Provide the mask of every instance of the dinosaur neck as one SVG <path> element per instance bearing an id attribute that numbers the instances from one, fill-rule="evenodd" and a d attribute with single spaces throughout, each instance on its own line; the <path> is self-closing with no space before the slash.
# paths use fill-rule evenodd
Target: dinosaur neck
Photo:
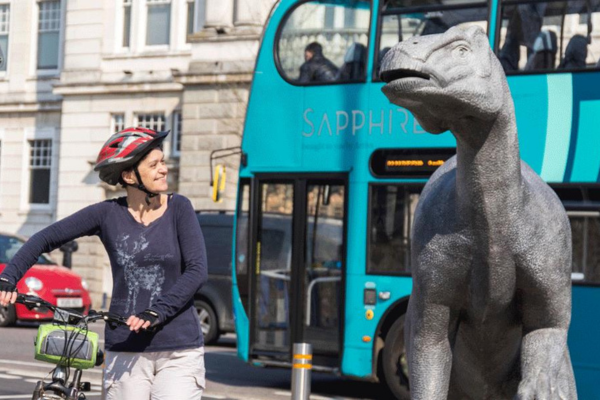
<path id="1" fill-rule="evenodd" d="M 468 131 L 454 131 L 457 139 L 457 196 L 458 214 L 464 223 L 489 232 L 506 229 L 510 226 L 510 221 L 519 216 L 516 211 L 521 205 L 521 182 L 520 159 L 513 104 L 509 96 L 497 118 L 492 121 L 484 121 L 474 124 L 470 120 Z"/>

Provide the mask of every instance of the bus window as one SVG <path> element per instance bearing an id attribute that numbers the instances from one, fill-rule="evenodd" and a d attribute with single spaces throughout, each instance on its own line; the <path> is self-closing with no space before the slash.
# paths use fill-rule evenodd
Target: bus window
<path id="1" fill-rule="evenodd" d="M 578 282 L 593 283 L 597 284 L 600 283 L 600 212 L 568 212 L 571 225 L 573 249 L 573 269 L 572 277 L 574 283 Z"/>
<path id="2" fill-rule="evenodd" d="M 391 185 L 370 185 L 368 246 L 367 265 L 367 273 L 390 275 L 411 273 L 410 264 L 410 235 L 414 214 L 422 187 L 389 184 Z"/>
<path id="3" fill-rule="evenodd" d="M 600 188 L 582 185 L 563 185 L 553 187 L 567 211 L 571 226 L 572 238 L 572 275 L 573 283 L 585 283 L 600 284 Z"/>
<path id="4" fill-rule="evenodd" d="M 249 239 L 249 226 L 250 222 L 249 218 L 250 190 L 250 182 L 243 179 L 239 186 L 237 224 L 236 239 L 235 266 L 238 288 L 243 306 L 247 314 L 249 313 L 249 267 L 248 245 Z"/>
<path id="5" fill-rule="evenodd" d="M 375 78 L 377 80 L 381 62 L 389 49 L 398 43 L 416 36 L 442 33 L 454 26 L 467 27 L 471 25 L 478 25 L 487 31 L 487 20 L 488 10 L 486 1 L 476 0 L 460 0 L 456 1 L 450 0 L 385 0 L 383 3 L 381 23 L 379 37 L 379 51 L 377 57 L 377 64 Z"/>
<path id="6" fill-rule="evenodd" d="M 367 58 L 368 35 L 370 20 L 370 2 L 363 0 L 321 0 L 303 3 L 292 11 L 285 20 L 278 38 L 277 47 L 278 68 L 285 80 L 297 85 L 304 85 L 364 81 Z"/>
<path id="7" fill-rule="evenodd" d="M 574 70 L 590 68 L 597 68 L 597 63 L 600 56 L 600 41 L 597 37 L 600 33 L 600 5 L 597 1 L 577 0 L 575 1 L 530 1 L 524 2 L 508 1 L 502 2 L 502 23 L 500 29 L 498 50 L 497 54 L 506 72 L 525 71 Z"/>

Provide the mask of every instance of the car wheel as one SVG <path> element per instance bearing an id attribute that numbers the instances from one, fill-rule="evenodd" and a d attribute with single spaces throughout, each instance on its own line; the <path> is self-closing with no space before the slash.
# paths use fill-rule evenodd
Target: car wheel
<path id="1" fill-rule="evenodd" d="M 216 343 L 219 337 L 219 333 L 217 319 L 216 315 L 212 307 L 205 301 L 200 300 L 195 302 L 195 306 L 197 310 L 200 322 L 200 326 L 204 337 L 204 344 L 209 345 Z"/>
<path id="2" fill-rule="evenodd" d="M 11 304 L 8 307 L 4 307 L 0 306 L 0 327 L 4 327 L 13 325 L 16 321 L 16 315 L 15 306 Z"/>
<path id="3" fill-rule="evenodd" d="M 402 400 L 406 400 L 410 399 L 407 363 L 404 342 L 404 316 L 401 316 L 391 327 L 385 339 L 382 357 L 382 363 L 384 378 L 388 388 L 397 399 Z"/>

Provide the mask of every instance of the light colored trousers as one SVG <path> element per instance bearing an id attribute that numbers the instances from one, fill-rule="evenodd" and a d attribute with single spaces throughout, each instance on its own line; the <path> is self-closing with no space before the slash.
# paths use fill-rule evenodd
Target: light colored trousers
<path id="1" fill-rule="evenodd" d="M 200 400 L 205 386 L 204 347 L 199 348 L 173 351 L 141 353 L 117 352 L 106 351 L 104 382 L 105 400 Z"/>

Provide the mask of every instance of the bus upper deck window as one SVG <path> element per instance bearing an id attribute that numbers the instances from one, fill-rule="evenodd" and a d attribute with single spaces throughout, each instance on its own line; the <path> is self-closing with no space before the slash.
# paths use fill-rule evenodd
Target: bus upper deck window
<path id="1" fill-rule="evenodd" d="M 383 4 L 381 23 L 379 30 L 379 51 L 377 57 L 374 78 L 377 79 L 381 62 L 389 49 L 398 43 L 416 36 L 442 33 L 454 26 L 460 26 L 467 27 L 471 25 L 478 25 L 487 31 L 487 23 L 488 9 L 486 1 L 475 0 L 385 0 Z"/>
<path id="2" fill-rule="evenodd" d="M 289 82 L 298 85 L 305 85 L 365 81 L 371 2 L 363 0 L 321 0 L 302 3 L 291 11 L 286 17 L 278 33 L 276 59 L 280 73 Z"/>
<path id="3" fill-rule="evenodd" d="M 563 71 L 596 68 L 600 54 L 600 40 L 596 39 L 600 31 L 592 21 L 600 20 L 600 3 L 583 0 L 573 1 L 506 1 L 502 3 L 502 21 L 499 34 L 499 44 L 497 54 L 506 72 L 516 72 L 520 71 L 533 72 Z"/>

